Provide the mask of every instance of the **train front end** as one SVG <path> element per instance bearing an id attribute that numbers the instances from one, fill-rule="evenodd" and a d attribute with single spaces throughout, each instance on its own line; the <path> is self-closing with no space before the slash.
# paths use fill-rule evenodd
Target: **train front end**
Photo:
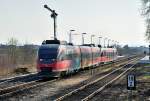
<path id="1" fill-rule="evenodd" d="M 38 51 L 37 67 L 38 72 L 41 77 L 55 77 L 59 76 L 59 72 L 56 71 L 57 59 L 59 47 L 59 44 L 44 44 L 42 45 L 41 45 Z"/>

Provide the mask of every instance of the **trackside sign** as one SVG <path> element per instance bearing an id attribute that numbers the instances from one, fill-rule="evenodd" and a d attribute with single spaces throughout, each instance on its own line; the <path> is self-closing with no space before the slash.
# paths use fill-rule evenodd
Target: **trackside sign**
<path id="1" fill-rule="evenodd" d="M 130 90 L 135 90 L 136 88 L 136 80 L 135 75 L 131 74 L 130 74 L 128 75 L 127 76 L 127 89 Z"/>

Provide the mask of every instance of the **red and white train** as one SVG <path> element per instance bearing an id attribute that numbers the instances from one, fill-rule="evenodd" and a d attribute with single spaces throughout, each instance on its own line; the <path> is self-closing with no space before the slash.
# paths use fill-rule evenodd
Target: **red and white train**
<path id="1" fill-rule="evenodd" d="M 78 45 L 74 46 L 76 45 L 60 44 L 62 43 L 58 40 L 46 40 L 44 44 L 41 45 L 38 51 L 38 55 L 37 66 L 38 72 L 43 76 L 54 77 L 58 77 L 62 75 L 70 73 L 79 71 L 80 69 L 84 69 L 89 68 L 93 66 L 97 66 L 101 63 L 106 63 L 115 60 L 117 57 L 117 52 L 116 48 L 103 48 L 90 45 L 81 45 L 83 46 Z"/>

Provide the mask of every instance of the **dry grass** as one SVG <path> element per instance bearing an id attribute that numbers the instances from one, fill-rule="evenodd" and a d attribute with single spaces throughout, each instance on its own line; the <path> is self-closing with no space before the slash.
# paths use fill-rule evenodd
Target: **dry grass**
<path id="1" fill-rule="evenodd" d="M 9 75 L 13 74 L 13 68 L 4 67 L 0 67 L 0 77 L 2 77 L 9 76 Z"/>
<path id="2" fill-rule="evenodd" d="M 0 66 L 0 79 L 2 77 L 13 76 L 19 74 L 26 74 L 27 73 L 36 72 L 36 65 L 34 64 L 30 65 L 32 64 L 27 64 L 29 65 L 21 65 L 5 67 Z"/>

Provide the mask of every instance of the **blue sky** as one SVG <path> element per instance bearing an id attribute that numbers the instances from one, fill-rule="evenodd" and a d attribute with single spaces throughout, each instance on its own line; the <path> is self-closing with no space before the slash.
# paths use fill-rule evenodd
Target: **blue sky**
<path id="1" fill-rule="evenodd" d="M 127 44 L 132 45 L 147 45 L 144 38 L 145 26 L 144 18 L 140 14 L 141 4 L 141 0 L 107 0 L 0 0 L 0 43 L 6 43 L 10 37 L 14 37 L 18 39 L 21 44 L 26 43 L 40 44 L 44 39 L 50 39 L 53 35 L 53 21 L 50 17 L 50 13 L 42 5 L 47 4 L 50 8 L 55 9 L 58 14 L 57 23 L 57 35 L 58 39 L 63 40 L 68 40 L 68 34 L 70 29 L 77 30 L 74 33 L 80 34 L 84 32 L 89 33 L 85 37 L 85 42 L 90 44 L 90 35 L 95 33 L 94 42 L 97 43 L 98 41 L 98 36 L 107 37 L 114 40 L 118 41 L 121 45 Z M 77 44 L 81 44 L 81 35 L 73 35 L 73 42 Z"/>

